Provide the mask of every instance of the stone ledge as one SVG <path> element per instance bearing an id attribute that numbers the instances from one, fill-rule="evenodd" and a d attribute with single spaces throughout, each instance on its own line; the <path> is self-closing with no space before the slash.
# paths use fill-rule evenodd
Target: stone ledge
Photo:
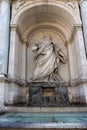
<path id="1" fill-rule="evenodd" d="M 55 107 L 57 108 L 51 107 L 45 107 L 47 108 L 43 107 L 21 107 L 7 106 L 9 107 L 5 107 L 5 111 L 10 112 L 79 112 L 77 111 L 82 112 L 87 112 L 87 107 Z"/>
<path id="2" fill-rule="evenodd" d="M 78 79 L 73 79 L 69 81 L 69 86 L 71 87 L 75 87 L 80 85 L 84 85 L 87 84 L 87 79 L 83 79 L 80 77 L 76 78 Z"/>
<path id="3" fill-rule="evenodd" d="M 17 78 L 18 77 L 14 78 L 9 77 L 3 76 L 5 77 L 0 77 L 0 82 L 14 83 L 15 83 L 21 86 L 27 86 L 31 83 L 27 81 L 26 80 Z M 67 86 L 74 87 L 81 85 L 83 85 L 87 84 L 87 79 L 82 79 L 80 75 L 77 79 L 72 79 L 68 82 L 66 82 Z"/>
<path id="4" fill-rule="evenodd" d="M 17 129 L 22 128 L 27 129 L 27 128 L 31 130 L 32 129 L 53 129 L 51 128 L 56 129 L 60 129 L 58 130 L 63 129 L 70 129 L 68 130 L 76 128 L 74 129 L 81 129 L 82 130 L 82 128 L 87 129 L 87 123 L 0 123 L 0 127 L 3 128 L 7 128 L 5 129 L 10 128 L 10 129 L 15 128 L 19 128 Z"/>
<path id="5" fill-rule="evenodd" d="M 27 84 L 27 82 L 25 80 L 17 78 L 13 78 L 5 77 L 0 77 L 0 83 L 3 82 L 9 83 L 13 83 L 17 84 L 21 86 L 26 86 Z"/>

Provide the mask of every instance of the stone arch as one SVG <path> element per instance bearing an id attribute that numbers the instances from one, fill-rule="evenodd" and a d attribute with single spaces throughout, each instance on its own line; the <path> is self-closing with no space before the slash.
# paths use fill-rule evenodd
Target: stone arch
<path id="1" fill-rule="evenodd" d="M 81 24 L 81 21 L 79 16 L 72 8 L 65 4 L 60 2 L 53 2 L 51 1 L 47 3 L 47 5 L 51 5 L 59 8 L 62 10 L 64 10 L 67 14 L 71 16 L 75 22 L 75 24 Z M 39 6 L 46 5 L 41 3 L 43 2 L 33 2 L 31 3 L 26 3 L 23 7 L 19 8 L 15 14 L 14 15 L 11 21 L 12 24 L 16 24 L 20 16 L 21 18 L 22 16 L 22 14 L 26 11 L 34 7 Z"/>
<path id="2" fill-rule="evenodd" d="M 28 20 L 27 19 L 27 17 L 31 17 L 30 15 L 32 14 L 29 15 L 29 12 L 32 12 L 32 10 L 36 8 L 36 9 L 40 10 L 38 9 L 41 5 L 41 7 L 43 6 L 47 6 L 47 9 L 48 7 L 50 11 L 51 8 L 53 8 L 51 9 L 55 12 L 49 11 L 49 14 L 50 16 L 50 14 L 55 15 L 55 16 L 56 17 L 52 16 L 49 17 L 53 17 L 53 19 L 56 19 L 53 21 L 51 21 L 48 23 L 55 22 L 59 24 L 55 26 L 55 27 L 59 28 L 58 25 L 60 26 L 60 29 L 58 30 L 61 30 L 63 26 L 63 30 L 65 30 L 65 32 L 63 33 L 67 34 L 66 39 L 67 42 L 71 37 L 72 34 L 71 34 L 75 25 L 81 25 L 81 21 L 79 16 L 78 13 L 76 13 L 74 9 L 70 7 L 66 4 L 65 4 L 62 2 L 58 2 L 48 1 L 47 5 L 41 2 L 42 1 L 39 1 L 35 2 L 28 2 L 18 9 L 14 15 L 13 16 L 11 22 L 12 25 L 17 25 L 19 26 L 22 38 L 22 39 L 25 38 L 26 38 L 22 32 L 26 32 L 25 33 L 27 32 L 27 28 L 31 28 L 31 25 L 28 25 L 28 22 L 25 22 L 30 20 L 31 18 Z M 57 14 L 58 15 L 60 15 L 61 13 L 61 17 L 59 21 Z M 31 15 L 35 15 L 34 16 L 32 16 L 33 18 L 36 15 L 34 13 Z M 36 21 L 35 25 L 36 23 L 40 24 L 40 23 Z M 38 12 L 38 14 L 40 13 L 42 12 Z M 43 22 L 44 25 L 44 21 L 40 21 Z M 27 14 L 27 16 L 24 15 Z M 54 11 L 53 9 L 54 7 Z M 49 18 L 51 19 L 52 19 L 52 18 Z M 25 19 L 26 19 L 25 21 L 24 20 Z M 55 14 L 52 14 L 53 13 Z"/>
<path id="3" fill-rule="evenodd" d="M 28 36 L 32 34 L 34 30 L 38 30 L 44 28 L 46 28 L 58 31 L 59 33 L 60 31 L 60 33 L 66 42 L 68 40 L 70 36 L 68 32 L 66 31 L 68 30 L 63 30 L 62 32 L 62 28 L 55 25 L 55 27 L 52 23 L 48 24 L 44 24 L 43 22 L 43 25 L 41 24 L 38 25 L 37 23 L 36 25 L 32 27 L 27 30 L 26 31 L 23 36 L 23 39 L 26 39 L 24 38 L 28 39 Z"/>

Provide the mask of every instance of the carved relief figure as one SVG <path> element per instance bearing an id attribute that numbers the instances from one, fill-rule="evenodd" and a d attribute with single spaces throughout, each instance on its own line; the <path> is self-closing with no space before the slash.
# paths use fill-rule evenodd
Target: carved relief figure
<path id="1" fill-rule="evenodd" d="M 33 81 L 39 80 L 54 81 L 61 81 L 62 79 L 60 75 L 59 74 L 59 70 L 58 72 L 59 67 L 59 63 L 60 61 L 64 63 L 66 62 L 66 57 L 58 45 L 53 43 L 52 38 L 47 34 L 42 38 L 44 39 L 40 42 L 36 44 L 32 47 L 32 50 L 34 54 L 35 66 L 34 75 L 32 79 L 33 79 Z"/>

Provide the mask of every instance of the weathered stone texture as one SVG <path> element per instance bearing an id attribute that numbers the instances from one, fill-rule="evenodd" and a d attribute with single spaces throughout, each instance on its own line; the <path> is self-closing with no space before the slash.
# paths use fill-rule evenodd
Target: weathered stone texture
<path id="1" fill-rule="evenodd" d="M 58 0 L 49 0 L 44 2 L 41 0 L 33 1 L 27 0 L 27 1 L 23 0 L 25 1 L 13 1 L 12 3 L 12 12 L 10 12 L 10 6 L 11 3 L 8 2 L 7 8 L 3 8 L 5 3 L 1 6 L 0 7 L 5 14 L 3 16 L 3 20 L 2 25 L 0 29 L 0 34 L 1 40 L 0 45 L 0 49 L 4 50 L 0 52 L 0 72 L 6 72 L 6 71 L 8 67 L 8 73 L 4 73 L 7 77 L 6 81 L 0 82 L 0 108 L 4 106 L 4 102 L 6 104 L 10 104 L 22 102 L 25 102 L 27 97 L 27 86 L 26 88 L 27 82 L 30 82 L 33 75 L 35 66 L 34 59 L 31 49 L 32 45 L 41 40 L 43 36 L 46 32 L 50 34 L 51 34 L 53 41 L 60 46 L 61 49 L 63 50 L 67 57 L 67 61 L 65 65 L 60 64 L 60 66 L 59 71 L 61 76 L 69 85 L 69 92 L 70 102 L 80 102 L 87 103 L 87 61 L 85 51 L 84 40 L 82 28 L 82 24 L 81 20 L 79 7 L 78 4 L 79 4 L 77 0 L 73 1 L 75 2 L 70 1 Z M 85 34 L 86 36 L 87 29 L 86 25 L 87 21 L 87 15 L 85 15 L 87 10 L 86 8 L 87 2 L 84 5 L 84 11 L 82 7 L 83 14 L 82 12 L 82 19 L 84 19 L 83 24 L 86 31 Z M 8 21 L 10 20 L 10 13 L 12 14 L 11 16 L 10 27 L 7 25 L 9 25 Z M 9 28 L 10 30 L 10 46 L 8 46 L 9 44 Z M 1 35 L 2 28 L 4 30 L 3 34 L 3 38 Z M 2 53 L 3 53 L 5 57 L 4 61 L 3 58 Z M 9 49 L 9 58 L 8 55 L 8 47 Z M 3 65 L 2 67 L 2 63 L 6 63 Z"/>

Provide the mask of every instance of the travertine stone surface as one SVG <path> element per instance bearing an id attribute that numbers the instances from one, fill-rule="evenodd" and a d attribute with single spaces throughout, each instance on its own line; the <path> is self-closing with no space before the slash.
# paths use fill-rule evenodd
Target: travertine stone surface
<path id="1" fill-rule="evenodd" d="M 85 77 L 86 79 L 87 71 L 86 72 L 87 63 L 85 51 L 84 43 L 83 39 L 82 30 L 80 29 L 76 31 L 75 35 L 74 39 L 75 38 L 74 46 L 75 48 L 74 49 L 76 54 L 75 58 L 76 56 L 76 60 L 75 62 L 77 69 L 76 67 L 77 73 L 77 77 L 81 76 L 83 80 Z"/>
<path id="2" fill-rule="evenodd" d="M 86 55 L 87 53 L 87 0 L 82 0 L 80 3 L 81 13 L 82 21 L 83 25 L 84 37 L 86 49 Z"/>
<path id="3" fill-rule="evenodd" d="M 0 15 L 1 13 L 1 0 L 0 1 Z"/>
<path id="4" fill-rule="evenodd" d="M 3 79 L 2 82 L 0 79 L 0 111 L 4 111 L 4 104 L 5 96 L 4 98 L 5 94 L 4 96 L 5 90 L 6 82 L 5 84 Z"/>
<path id="5" fill-rule="evenodd" d="M 80 0 L 74 0 L 70 1 L 62 0 L 49 0 L 45 1 L 39 0 L 16 0 L 12 2 L 12 8 L 11 12 L 10 11 L 10 2 L 5 0 L 2 0 L 2 6 L 0 6 L 2 16 L 0 16 L 0 69 L 0 73 L 7 74 L 7 79 L 10 81 L 6 83 L 3 79 L 2 84 L 0 81 L 0 90 L 1 88 L 0 94 L 2 98 L 0 98 L 1 106 L 5 104 L 11 104 L 21 102 L 25 102 L 26 98 L 26 93 L 27 88 L 25 87 L 27 83 L 27 82 L 31 81 L 31 77 L 33 76 L 35 64 L 33 55 L 31 49 L 34 44 L 42 39 L 43 35 L 47 32 L 52 35 L 53 41 L 59 45 L 59 46 L 67 57 L 67 61 L 65 65 L 60 64 L 60 66 L 59 70 L 60 74 L 65 81 L 69 83 L 69 93 L 70 101 L 73 102 L 86 102 L 87 104 L 87 92 L 86 94 L 87 88 L 87 61 L 85 53 L 84 41 L 83 37 L 82 24 L 80 15 L 79 4 L 80 4 L 81 8 L 83 25 L 85 36 L 87 31 L 86 27 L 87 23 L 86 13 L 87 11 L 86 7 L 87 5 L 87 0 L 82 0 L 84 1 L 80 3 Z M 9 29 L 10 29 L 10 40 L 9 59 L 8 56 L 9 34 Z M 9 27 L 10 17 L 10 13 L 11 13 L 11 25 L 11 30 Z M 7 67 L 8 69 L 8 75 L 7 72 Z M 5 89 L 3 88 L 6 87 Z"/>
<path id="6" fill-rule="evenodd" d="M 0 84 L 0 110 L 3 110 L 4 104 L 4 88 L 3 84 Z M 1 85 L 2 85 L 2 86 L 1 87 Z"/>
<path id="7" fill-rule="evenodd" d="M 51 107 L 43 108 L 45 107 L 17 107 L 7 106 L 9 107 L 5 107 L 5 111 L 6 109 L 9 113 L 9 111 L 12 112 L 87 112 L 87 107 L 62 107 L 62 110 L 61 107 L 54 108 L 53 106 L 53 108 Z"/>
<path id="8" fill-rule="evenodd" d="M 22 49 L 22 55 L 21 53 L 22 57 L 22 60 L 21 58 L 22 62 L 22 66 L 21 69 L 22 67 L 22 71 L 21 78 L 25 80 L 26 80 L 26 77 L 27 73 L 26 75 L 27 67 L 26 69 L 27 57 L 27 47 L 26 43 L 27 45 L 27 40 L 25 39 L 23 40 Z"/>
<path id="9" fill-rule="evenodd" d="M 30 81 L 31 77 L 33 76 L 34 70 L 34 64 L 33 55 L 31 49 L 32 45 L 36 42 L 40 41 L 40 38 L 41 40 L 44 33 L 45 35 L 46 30 L 50 30 L 48 31 L 52 34 L 53 40 L 57 43 L 58 41 L 58 44 L 67 56 L 68 58 L 67 62 L 65 66 L 62 66 L 62 64 L 60 64 L 60 70 L 59 70 L 61 75 L 67 82 L 70 80 L 75 79 L 79 79 L 79 75 L 81 79 L 87 78 L 86 77 L 86 68 L 87 64 L 86 61 L 84 45 L 83 36 L 81 28 L 81 22 L 79 9 L 77 1 L 72 2 L 58 1 L 60 0 L 54 1 L 48 1 L 44 3 L 45 2 L 39 1 L 37 0 L 37 2 L 33 1 L 17 1 L 13 2 L 12 9 L 12 14 L 11 25 L 12 23 L 11 30 L 11 39 L 9 64 L 9 69 L 8 73 L 9 77 L 11 77 L 25 80 Z M 80 94 L 80 90 L 78 86 L 74 88 L 72 87 L 71 96 L 73 99 L 71 100 L 75 102 L 80 100 L 78 98 Z M 27 39 L 27 46 L 25 45 L 26 43 L 23 43 L 23 39 Z M 15 24 L 16 26 L 15 30 L 14 28 Z M 43 4 L 47 4 L 47 6 L 45 5 Z M 60 40 L 63 39 L 63 41 Z M 25 77 L 26 74 L 26 79 Z"/>
<path id="10" fill-rule="evenodd" d="M 9 37 L 10 23 L 10 2 L 6 0 L 2 0 L 1 10 L 1 14 L 0 18 L 1 16 L 0 20 L 1 18 L 0 23 L 0 73 L 3 74 L 7 75 L 7 71 L 8 65 L 7 67 L 8 63 L 8 56 L 9 42 Z"/>

